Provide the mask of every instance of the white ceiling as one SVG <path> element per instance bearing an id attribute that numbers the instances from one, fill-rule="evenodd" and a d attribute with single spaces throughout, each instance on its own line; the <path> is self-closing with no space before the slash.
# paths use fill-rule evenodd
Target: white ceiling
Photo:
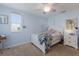
<path id="1" fill-rule="evenodd" d="M 3 3 L 5 4 L 0 4 L 11 8 L 12 8 L 23 11 L 23 12 L 27 12 L 38 15 L 44 15 L 41 10 L 38 10 L 43 6 L 39 3 Z M 60 12 L 64 10 L 69 11 L 73 10 L 78 9 L 79 5 L 78 3 L 56 3 L 55 6 L 57 8 L 57 12 Z M 54 13 L 53 11 L 52 14 Z"/>

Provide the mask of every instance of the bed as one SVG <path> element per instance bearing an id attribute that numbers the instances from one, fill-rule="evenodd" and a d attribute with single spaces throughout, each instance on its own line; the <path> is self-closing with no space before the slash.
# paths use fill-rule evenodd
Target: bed
<path id="1" fill-rule="evenodd" d="M 55 44 L 56 44 L 61 41 L 62 37 L 62 34 L 59 32 L 52 29 L 51 29 L 46 32 L 38 34 L 33 34 L 31 38 L 31 40 L 32 44 L 33 44 L 37 47 L 45 54 L 51 47 L 52 46 Z M 41 38 L 43 39 L 39 39 L 39 36 L 43 37 Z M 46 40 L 46 38 L 47 38 L 47 39 Z M 41 43 L 40 44 L 40 42 L 41 42 Z"/>

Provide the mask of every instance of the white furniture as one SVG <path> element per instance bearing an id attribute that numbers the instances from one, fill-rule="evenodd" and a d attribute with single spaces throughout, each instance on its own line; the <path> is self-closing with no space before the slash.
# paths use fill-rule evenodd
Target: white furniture
<path id="1" fill-rule="evenodd" d="M 79 36 L 76 32 L 70 33 L 65 32 L 64 35 L 64 45 L 67 45 L 73 47 L 77 49 L 79 48 L 79 40 L 78 36 Z"/>
<path id="2" fill-rule="evenodd" d="M 32 34 L 31 41 L 34 45 L 40 49 L 44 54 L 45 52 L 45 44 L 44 43 L 41 45 L 38 38 L 38 34 Z"/>
<path id="3" fill-rule="evenodd" d="M 66 24 L 64 32 L 64 45 L 67 45 L 73 47 L 77 49 L 79 48 L 79 28 L 77 26 L 77 21 L 74 19 L 68 19 L 66 22 Z"/>
<path id="4" fill-rule="evenodd" d="M 52 42 L 51 46 L 52 46 L 57 43 L 61 41 L 62 38 L 62 34 L 59 32 L 58 32 L 51 34 L 52 36 Z"/>
<path id="5" fill-rule="evenodd" d="M 45 43 L 44 43 L 41 45 L 38 38 L 38 34 L 33 34 L 31 40 L 32 43 L 36 46 L 44 53 L 46 53 L 45 48 Z M 52 42 L 51 46 L 61 41 L 62 36 L 60 32 L 55 32 L 53 33 L 52 34 Z"/>

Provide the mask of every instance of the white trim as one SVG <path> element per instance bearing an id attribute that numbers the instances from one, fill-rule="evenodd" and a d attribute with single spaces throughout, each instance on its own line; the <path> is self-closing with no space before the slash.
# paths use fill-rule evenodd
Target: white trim
<path id="1" fill-rule="evenodd" d="M 31 43 L 29 42 L 22 42 L 24 43 L 19 43 L 14 45 L 10 45 L 10 46 L 4 48 L 9 48 L 19 46 L 21 45 Z"/>

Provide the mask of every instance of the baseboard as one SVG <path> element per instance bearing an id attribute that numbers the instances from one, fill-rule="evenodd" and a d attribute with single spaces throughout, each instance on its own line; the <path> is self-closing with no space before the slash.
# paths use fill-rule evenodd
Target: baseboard
<path id="1" fill-rule="evenodd" d="M 25 44 L 31 43 L 29 42 L 31 41 L 27 42 L 24 42 L 13 45 L 6 47 L 4 48 L 10 48 L 18 46 Z"/>

